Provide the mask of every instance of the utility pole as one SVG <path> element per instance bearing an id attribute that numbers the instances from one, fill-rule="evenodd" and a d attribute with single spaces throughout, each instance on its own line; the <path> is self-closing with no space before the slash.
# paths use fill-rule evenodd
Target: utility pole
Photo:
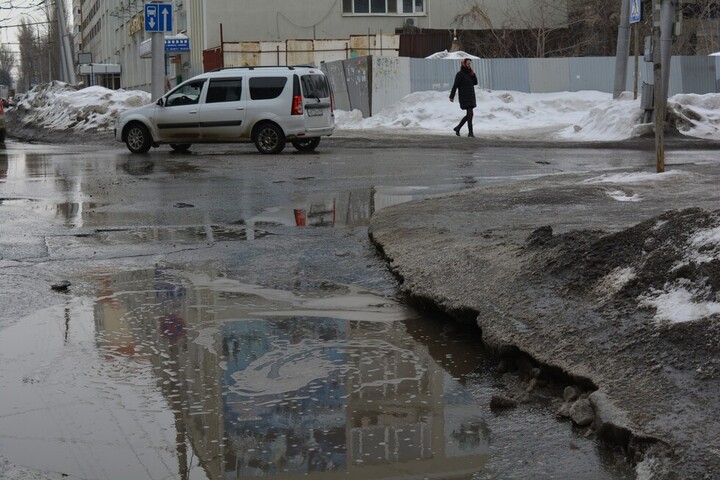
<path id="1" fill-rule="evenodd" d="M 655 134 L 656 156 L 656 169 L 657 173 L 665 172 L 665 154 L 664 135 L 671 62 L 671 56 L 673 29 L 675 10 L 675 0 L 653 0 L 653 63 L 655 106 Z"/>
<path id="2" fill-rule="evenodd" d="M 57 7 L 56 10 L 58 25 L 58 31 L 60 38 L 61 74 L 63 81 L 70 83 L 75 83 L 74 65 L 72 51 L 67 34 L 67 30 L 64 5 L 64 0 L 58 0 L 56 3 Z"/>
<path id="3" fill-rule="evenodd" d="M 159 99 L 164 94 L 165 72 L 165 59 L 164 40 L 165 34 L 161 31 L 151 33 L 151 73 L 152 85 L 151 90 L 152 100 L 155 101 Z"/>
<path id="4" fill-rule="evenodd" d="M 618 30 L 616 57 L 616 68 L 613 94 L 613 98 L 617 99 L 625 89 L 627 77 L 627 66 L 630 49 L 630 38 L 631 34 L 630 25 L 630 0 L 622 0 L 621 7 L 620 24 Z"/>

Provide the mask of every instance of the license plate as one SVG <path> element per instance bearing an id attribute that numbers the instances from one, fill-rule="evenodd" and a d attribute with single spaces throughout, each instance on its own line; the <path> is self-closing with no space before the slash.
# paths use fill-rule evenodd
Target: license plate
<path id="1" fill-rule="evenodd" d="M 311 108 L 313 109 L 307 108 L 308 116 L 322 116 L 323 114 L 323 109 L 321 108 Z"/>

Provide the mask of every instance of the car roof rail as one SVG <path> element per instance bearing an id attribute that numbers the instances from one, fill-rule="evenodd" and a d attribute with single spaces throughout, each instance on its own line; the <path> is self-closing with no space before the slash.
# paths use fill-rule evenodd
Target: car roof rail
<path id="1" fill-rule="evenodd" d="M 245 69 L 249 70 L 260 69 L 281 69 L 285 68 L 289 70 L 293 70 L 297 68 L 318 68 L 313 64 L 301 64 L 297 65 L 287 65 L 283 66 L 275 65 L 268 65 L 246 66 L 242 66 L 220 67 L 212 70 L 209 72 L 214 72 L 228 70 Z"/>

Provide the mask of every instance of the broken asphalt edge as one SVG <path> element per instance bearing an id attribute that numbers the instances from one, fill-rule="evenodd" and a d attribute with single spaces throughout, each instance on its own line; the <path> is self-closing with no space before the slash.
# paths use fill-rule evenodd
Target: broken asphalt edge
<path id="1" fill-rule="evenodd" d="M 594 330 L 568 333 L 564 330 L 573 320 L 542 329 L 543 317 L 554 320 L 558 302 L 535 307 L 531 301 L 553 292 L 552 287 L 539 287 L 534 298 L 514 289 L 525 284 L 517 253 L 532 232 L 543 225 L 554 225 L 563 231 L 587 230 L 617 232 L 667 212 L 683 208 L 698 207 L 713 210 L 720 204 L 715 167 L 698 167 L 697 171 L 668 176 L 657 183 L 631 185 L 632 193 L 644 198 L 642 202 L 612 201 L 610 193 L 627 185 L 607 183 L 600 185 L 583 183 L 591 174 L 558 176 L 506 185 L 477 188 L 388 207 L 372 215 L 368 236 L 400 284 L 400 290 L 410 304 L 439 311 L 460 322 L 476 321 L 483 344 L 496 355 L 525 355 L 561 383 L 583 385 L 590 393 L 588 397 L 594 413 L 592 427 L 601 440 L 624 449 L 630 463 L 660 478 L 707 478 L 707 471 L 720 471 L 707 437 L 718 425 L 698 429 L 708 413 L 685 412 L 681 405 L 698 385 L 691 372 L 685 371 L 684 384 L 666 398 L 656 399 L 657 394 L 665 395 L 664 387 L 675 385 L 661 372 L 647 371 L 647 361 L 661 361 L 661 357 L 632 358 L 645 344 L 633 345 L 634 338 L 619 346 L 612 323 L 594 318 L 590 308 L 569 315 L 582 319 L 580 327 Z M 512 303 L 522 303 L 514 310 L 536 309 L 521 319 L 512 318 Z M 642 318 L 646 334 L 652 336 L 652 328 L 647 329 L 647 312 L 635 313 L 633 318 Z M 568 352 L 568 336 L 580 340 L 577 349 Z M 628 372 L 611 370 L 624 362 L 631 363 Z M 651 345 L 653 355 L 662 354 L 663 346 Z M 589 337 L 607 334 L 603 344 Z M 506 267 L 514 278 L 507 282 L 503 277 Z M 602 352 L 605 347 L 612 356 L 603 361 Z M 611 380 L 629 374 L 633 379 Z M 714 391 L 716 383 L 702 385 Z M 622 321 L 622 310 L 613 317 Z M 637 380 L 651 383 L 631 384 Z M 578 208 L 568 207 L 575 201 Z M 587 322 L 583 314 L 590 312 Z"/>

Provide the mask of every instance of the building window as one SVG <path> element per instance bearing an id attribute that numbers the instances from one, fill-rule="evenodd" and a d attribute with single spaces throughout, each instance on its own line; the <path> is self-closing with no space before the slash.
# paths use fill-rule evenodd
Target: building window
<path id="1" fill-rule="evenodd" d="M 379 14 L 402 15 L 412 15 L 425 13 L 425 0 L 343 0 L 343 14 Z"/>
<path id="2" fill-rule="evenodd" d="M 425 12 L 424 4 L 426 0 L 402 0 L 402 13 L 409 14 L 416 14 Z"/>

